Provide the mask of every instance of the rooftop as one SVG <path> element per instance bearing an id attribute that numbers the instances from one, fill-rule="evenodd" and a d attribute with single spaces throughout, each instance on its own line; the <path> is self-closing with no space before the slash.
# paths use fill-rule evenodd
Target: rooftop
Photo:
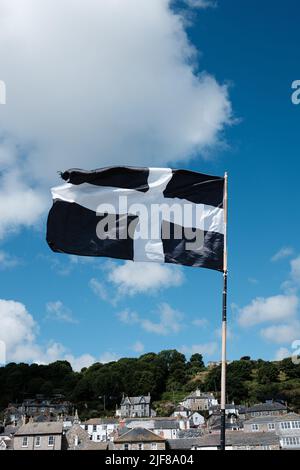
<path id="1" fill-rule="evenodd" d="M 15 436 L 22 436 L 37 435 L 62 434 L 63 428 L 63 424 L 60 422 L 55 422 L 31 423 L 31 422 L 21 426 L 15 434 Z"/>
<path id="2" fill-rule="evenodd" d="M 127 397 L 123 397 L 122 402 L 121 400 L 121 405 L 128 403 L 132 405 L 136 405 L 141 403 L 150 404 L 151 400 L 151 396 L 150 395 L 146 395 L 146 396 Z"/>
<path id="3" fill-rule="evenodd" d="M 279 438 L 276 434 L 272 432 L 264 433 L 259 432 L 251 433 L 246 433 L 242 431 L 226 431 L 226 446 L 260 446 L 279 445 Z M 220 445 L 220 433 L 214 433 L 212 434 L 208 434 L 201 436 L 198 440 L 197 447 L 215 447 Z"/>
<path id="4" fill-rule="evenodd" d="M 256 404 L 247 408 L 246 407 L 246 412 L 249 413 L 257 412 L 272 411 L 282 411 L 287 409 L 287 406 L 281 403 L 277 402 L 268 402 L 264 403 Z"/>
<path id="5" fill-rule="evenodd" d="M 139 428 L 134 428 L 126 432 L 114 440 L 115 443 L 138 442 L 163 442 L 166 440 L 161 437 L 146 429 L 137 427 Z"/>

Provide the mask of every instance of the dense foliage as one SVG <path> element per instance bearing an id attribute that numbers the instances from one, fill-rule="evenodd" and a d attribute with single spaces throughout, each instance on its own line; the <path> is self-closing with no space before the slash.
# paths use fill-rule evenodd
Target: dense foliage
<path id="1" fill-rule="evenodd" d="M 26 398 L 31 398 L 38 394 L 49 396 L 53 394 L 63 394 L 67 400 L 73 402 L 82 414 L 87 417 L 113 413 L 123 394 L 131 396 L 151 393 L 154 404 L 159 414 L 171 412 L 174 405 L 189 392 L 198 387 L 205 391 L 212 391 L 218 396 L 220 388 L 220 366 L 210 369 L 205 367 L 202 356 L 198 354 L 193 354 L 188 362 L 183 354 L 175 350 L 166 350 L 157 354 L 153 353 L 144 354 L 138 358 L 125 358 L 106 364 L 96 363 L 75 373 L 68 361 L 58 361 L 49 365 L 25 364 L 17 364 L 11 363 L 0 369 L 0 410 L 5 409 L 8 403 L 19 402 Z M 227 369 L 228 385 L 228 400 L 246 404 L 264 401 L 268 399 L 286 400 L 294 411 L 300 410 L 300 365 L 294 365 L 290 358 L 279 362 L 253 361 L 249 356 L 229 364 Z"/>

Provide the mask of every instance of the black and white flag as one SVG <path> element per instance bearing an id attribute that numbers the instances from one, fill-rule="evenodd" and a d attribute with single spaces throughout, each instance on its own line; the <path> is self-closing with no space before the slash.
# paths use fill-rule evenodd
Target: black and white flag
<path id="1" fill-rule="evenodd" d="M 224 235 L 225 231 L 223 201 L 224 195 L 224 178 L 206 175 L 191 171 L 162 168 L 109 167 L 92 171 L 72 169 L 63 173 L 62 177 L 67 183 L 52 189 L 53 205 L 48 216 L 47 231 L 47 242 L 53 251 L 85 256 L 120 258 L 128 260 L 172 263 L 223 271 Z"/>

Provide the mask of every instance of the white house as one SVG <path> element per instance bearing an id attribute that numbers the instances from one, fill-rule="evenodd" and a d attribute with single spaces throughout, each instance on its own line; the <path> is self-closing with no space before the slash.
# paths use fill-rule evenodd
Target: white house
<path id="1" fill-rule="evenodd" d="M 218 405 L 218 401 L 214 396 L 212 393 L 203 393 L 198 389 L 197 389 L 186 397 L 184 399 L 180 404 L 181 405 L 189 410 L 194 411 L 200 411 L 207 410 L 212 407 Z"/>
<path id="2" fill-rule="evenodd" d="M 86 431 L 87 431 L 89 435 L 91 440 L 95 442 L 105 442 L 113 440 L 113 436 L 118 427 L 119 423 L 118 419 L 110 418 L 95 418 L 81 423 L 81 427 Z"/>

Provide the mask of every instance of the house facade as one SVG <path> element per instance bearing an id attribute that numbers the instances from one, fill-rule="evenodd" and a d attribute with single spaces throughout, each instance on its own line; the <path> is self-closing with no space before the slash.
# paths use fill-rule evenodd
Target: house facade
<path id="1" fill-rule="evenodd" d="M 249 419 L 260 416 L 280 416 L 288 413 L 287 405 L 282 403 L 271 401 L 266 401 L 268 402 L 258 404 L 248 407 L 244 409 L 245 419 Z M 240 411 L 240 415 L 242 415 L 242 411 Z"/>
<path id="2" fill-rule="evenodd" d="M 129 418 L 138 417 L 148 417 L 155 416 L 156 413 L 151 408 L 151 395 L 149 394 L 145 396 L 128 397 L 130 396 L 123 396 L 119 410 L 117 410 L 116 415 L 122 418 L 131 417 Z"/>
<path id="3" fill-rule="evenodd" d="M 14 436 L 13 450 L 50 450 L 54 451 L 62 449 L 62 444 L 63 426 L 61 422 L 56 422 L 36 423 L 30 422 L 20 427 Z"/>
<path id="4" fill-rule="evenodd" d="M 261 433 L 275 432 L 280 440 L 281 449 L 300 449 L 300 415 L 293 413 L 277 416 L 258 416 L 244 422 L 244 432 Z"/>
<path id="5" fill-rule="evenodd" d="M 184 400 L 179 404 L 182 406 L 187 409 L 191 411 L 198 411 L 209 410 L 210 407 L 218 405 L 218 401 L 217 400 L 212 393 L 203 393 L 198 389 L 184 398 Z"/>
<path id="6" fill-rule="evenodd" d="M 126 451 L 137 450 L 151 450 L 149 451 L 166 450 L 166 440 L 151 431 L 147 429 L 137 427 L 125 432 L 119 436 L 114 439 L 113 446 L 113 450 L 122 450 Z"/>
<path id="7" fill-rule="evenodd" d="M 99 418 L 95 418 L 85 421 L 80 424 L 81 428 L 87 432 L 93 442 L 107 442 L 113 439 L 113 436 L 118 427 L 119 423 L 118 419 L 110 418 L 102 418 L 104 419 Z"/>

